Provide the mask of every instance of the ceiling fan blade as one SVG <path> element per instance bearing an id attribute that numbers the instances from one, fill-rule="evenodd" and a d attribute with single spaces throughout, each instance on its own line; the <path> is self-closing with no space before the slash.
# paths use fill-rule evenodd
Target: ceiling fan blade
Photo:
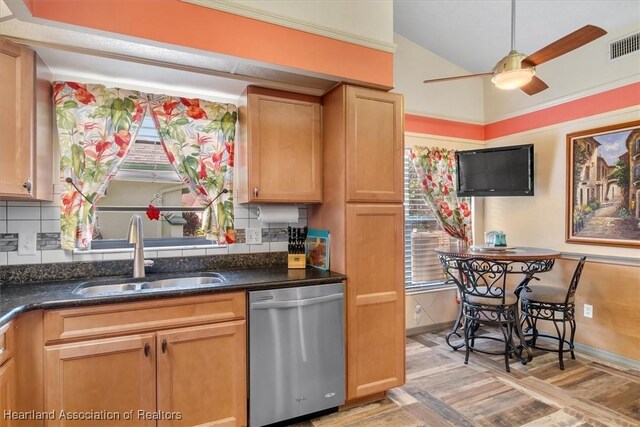
<path id="1" fill-rule="evenodd" d="M 527 84 L 519 88 L 524 92 L 531 96 L 536 94 L 548 88 L 548 85 L 543 81 L 537 77 L 533 76 L 531 81 Z"/>
<path id="2" fill-rule="evenodd" d="M 423 83 L 431 83 L 456 80 L 468 78 L 482 76 L 486 76 L 494 74 L 490 72 L 487 73 L 483 73 L 473 74 L 464 75 L 449 77 L 434 79 L 432 79 L 424 80 Z"/>
<path id="3" fill-rule="evenodd" d="M 560 56 L 589 43 L 608 33 L 601 28 L 593 25 L 587 25 L 559 39 L 525 58 L 522 62 L 523 65 L 536 66 Z"/>

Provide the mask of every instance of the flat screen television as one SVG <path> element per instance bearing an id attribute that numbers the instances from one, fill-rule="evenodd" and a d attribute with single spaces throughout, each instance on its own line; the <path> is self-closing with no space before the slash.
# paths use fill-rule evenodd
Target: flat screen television
<path id="1" fill-rule="evenodd" d="M 532 143 L 527 145 L 511 146 L 487 149 L 463 151 L 456 152 L 457 168 L 456 182 L 459 196 L 534 196 L 534 152 Z"/>

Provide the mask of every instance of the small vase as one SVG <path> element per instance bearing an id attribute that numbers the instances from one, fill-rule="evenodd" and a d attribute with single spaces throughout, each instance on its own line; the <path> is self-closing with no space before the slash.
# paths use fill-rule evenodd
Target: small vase
<path id="1" fill-rule="evenodd" d="M 455 243 L 456 249 L 459 251 L 464 251 L 468 249 L 468 243 L 466 240 L 462 239 L 454 239 L 456 240 Z"/>

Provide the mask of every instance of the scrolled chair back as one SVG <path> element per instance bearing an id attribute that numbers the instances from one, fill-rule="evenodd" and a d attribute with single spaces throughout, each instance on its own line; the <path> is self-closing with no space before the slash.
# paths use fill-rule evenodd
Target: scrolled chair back
<path id="1" fill-rule="evenodd" d="M 456 259 L 443 255 L 439 255 L 439 259 L 446 273 L 450 279 L 458 288 L 462 293 L 463 283 L 463 278 L 460 272 Z"/>
<path id="2" fill-rule="evenodd" d="M 484 258 L 457 259 L 457 265 L 465 285 L 462 289 L 464 302 L 479 303 L 486 303 L 489 305 L 499 304 L 504 305 L 507 292 L 505 292 L 507 272 L 508 272 L 507 264 L 499 261 L 495 261 Z"/>
<path id="3" fill-rule="evenodd" d="M 583 256 L 578 263 L 573 275 L 570 283 L 568 289 L 567 295 L 565 301 L 565 305 L 572 301 L 578 286 L 581 276 L 587 257 Z"/>

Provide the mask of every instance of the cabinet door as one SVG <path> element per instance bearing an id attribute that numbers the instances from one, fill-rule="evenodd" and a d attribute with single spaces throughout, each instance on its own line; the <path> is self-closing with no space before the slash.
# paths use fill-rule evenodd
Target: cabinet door
<path id="1" fill-rule="evenodd" d="M 250 128 L 248 146 L 248 190 L 250 202 L 322 202 L 322 155 L 321 110 L 319 102 L 310 101 L 303 95 L 283 98 L 261 94 L 250 93 L 248 101 L 248 115 Z"/>
<path id="2" fill-rule="evenodd" d="M 355 87 L 347 87 L 346 146 L 347 202 L 403 202 L 403 100 L 402 95 Z"/>
<path id="3" fill-rule="evenodd" d="M 17 45 L 6 40 L 0 38 L 0 153 L 0 196 L 30 198 L 30 184 L 26 183 L 31 180 L 31 166 L 32 162 L 31 139 L 33 129 L 32 118 L 32 110 L 34 102 L 34 52 L 25 47 Z"/>
<path id="4" fill-rule="evenodd" d="M 158 373 L 158 411 L 180 412 L 181 419 L 159 421 L 158 426 L 191 426 L 200 425 L 229 427 L 246 425 L 246 326 L 244 320 L 211 325 L 206 325 L 165 331 L 157 333 Z"/>
<path id="5" fill-rule="evenodd" d="M 7 411 L 16 411 L 15 402 L 15 369 L 14 360 L 10 358 L 0 369 L 0 427 L 8 427 L 16 424 L 9 417 L 3 416 Z"/>
<path id="6" fill-rule="evenodd" d="M 403 205 L 359 204 L 347 204 L 347 287 L 347 396 L 348 400 L 377 393 L 403 384 L 405 372 L 404 282 Z"/>
<path id="7" fill-rule="evenodd" d="M 156 409 L 156 400 L 155 349 L 154 334 L 138 335 L 58 345 L 45 347 L 45 401 L 46 411 L 64 411 L 69 414 L 99 412 L 116 414 L 119 419 L 99 420 L 74 420 L 57 418 L 47 422 L 47 426 L 155 426 L 157 421 L 139 416 L 138 410 L 153 415 Z M 125 419 L 130 410 L 134 411 L 131 419 Z"/>

